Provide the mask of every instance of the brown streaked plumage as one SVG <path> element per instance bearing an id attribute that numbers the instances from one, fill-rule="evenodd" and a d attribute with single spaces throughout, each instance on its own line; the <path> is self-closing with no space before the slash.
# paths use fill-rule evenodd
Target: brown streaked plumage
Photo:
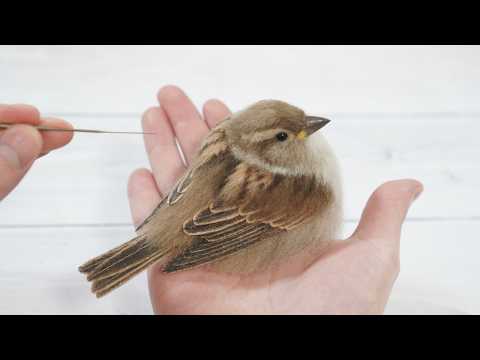
<path id="1" fill-rule="evenodd" d="M 303 111 L 284 102 L 268 100 L 256 104 L 227 118 L 210 133 L 204 141 L 193 164 L 147 219 L 136 229 L 138 237 L 82 265 L 79 269 L 92 283 L 92 291 L 99 297 L 111 291 L 153 263 L 160 262 L 164 272 L 174 272 L 208 264 L 217 271 L 249 273 L 259 271 L 307 247 L 324 243 L 335 236 L 341 220 L 341 199 L 340 182 L 335 156 L 321 135 L 314 143 L 308 136 L 328 123 L 327 119 L 307 117 Z"/>

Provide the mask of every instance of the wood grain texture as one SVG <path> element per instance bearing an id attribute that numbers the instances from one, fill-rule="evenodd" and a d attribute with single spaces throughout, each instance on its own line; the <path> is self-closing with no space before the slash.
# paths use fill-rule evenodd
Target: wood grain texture
<path id="1" fill-rule="evenodd" d="M 476 46 L 0 46 L 0 100 L 7 102 L 22 101 L 37 104 L 45 112 L 81 112 L 96 113 L 115 112 L 138 113 L 154 102 L 154 96 L 160 85 L 175 83 L 186 89 L 198 105 L 210 97 L 220 97 L 235 109 L 263 98 L 272 98 L 289 101 L 311 112 L 372 112 L 394 113 L 417 112 L 479 112 L 478 87 L 480 80 L 480 47 Z"/>
<path id="2" fill-rule="evenodd" d="M 35 314 L 151 314 L 151 310 L 146 283 L 146 275 L 142 274 L 104 298 L 99 300 L 90 293 L 89 285 L 77 270 L 77 265 L 94 255 L 107 250 L 131 237 L 133 233 L 133 227 L 83 227 L 71 228 L 60 228 L 0 229 L 2 248 L 0 255 L 0 289 L 2 296 L 0 303 L 0 313 Z M 475 234 L 480 233 L 480 223 L 475 221 L 443 221 L 413 222 L 409 221 L 404 227 L 401 249 L 402 254 L 401 273 L 386 312 L 390 314 L 405 313 L 480 313 L 480 294 L 477 275 L 480 271 L 477 255 L 480 251 L 480 245 Z M 345 237 L 355 229 L 356 223 L 346 223 Z"/>
<path id="3" fill-rule="evenodd" d="M 0 314 L 147 314 L 152 313 L 149 297 L 145 273 L 140 275 L 109 297 L 100 300 L 90 293 L 90 285 L 76 268 L 93 255 L 101 253 L 119 244 L 133 235 L 133 228 L 121 227 L 107 228 L 93 227 L 79 227 L 81 228 L 5 229 L 0 230 L 0 237 L 2 244 L 2 251 L 0 255 L 0 292 L 2 296 L 0 303 Z"/>
<path id="4" fill-rule="evenodd" d="M 480 46 L 205 46 L 0 46 L 0 103 L 30 103 L 39 107 L 43 114 L 64 117 L 77 127 L 140 132 L 140 115 L 148 107 L 156 104 L 155 95 L 159 87 L 169 83 L 177 84 L 186 90 L 198 106 L 211 97 L 221 98 L 235 111 L 263 98 L 286 100 L 314 115 L 326 116 L 334 121 L 322 131 L 338 154 L 344 178 L 346 220 L 345 235 L 352 231 L 370 194 L 382 181 L 411 176 L 424 182 L 425 192 L 409 213 L 402 239 L 402 269 L 386 313 L 480 313 L 479 263 L 480 191 L 480 146 L 477 138 L 480 130 Z M 89 286 L 75 268 L 87 259 L 129 239 L 133 234 L 126 193 L 128 175 L 136 168 L 148 165 L 141 136 L 77 134 L 69 147 L 41 159 L 17 189 L 0 204 L 0 294 L 0 313 L 42 314 L 107 314 L 111 313 L 150 314 L 151 310 L 144 274 L 100 301 L 90 294 Z"/>

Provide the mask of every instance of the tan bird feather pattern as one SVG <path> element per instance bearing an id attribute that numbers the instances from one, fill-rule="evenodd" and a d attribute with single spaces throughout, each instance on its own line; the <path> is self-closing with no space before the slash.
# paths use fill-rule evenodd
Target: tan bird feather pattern
<path id="1" fill-rule="evenodd" d="M 214 268 L 220 271 L 238 271 L 248 272 L 257 271 L 296 249 L 304 247 L 315 240 L 304 240 L 305 244 L 291 244 L 287 236 L 304 236 L 306 231 L 316 231 L 332 218 L 332 205 L 338 200 L 335 188 L 318 177 L 315 172 L 293 174 L 273 172 L 237 156 L 232 148 L 228 124 L 235 120 L 227 119 L 211 132 L 204 141 L 193 164 L 153 212 L 137 229 L 138 237 L 86 263 L 79 268 L 92 283 L 92 291 L 98 296 L 102 296 L 114 289 L 153 263 L 161 260 L 163 272 L 174 272 L 214 262 Z M 269 133 L 256 137 L 257 143 L 248 145 L 262 152 L 276 141 L 268 138 Z M 277 125 L 289 132 L 288 121 L 275 119 Z M 264 248 L 263 255 L 250 256 L 255 248 Z M 290 131 L 298 132 L 302 125 L 296 124 Z M 233 261 L 228 260 L 233 254 L 237 255 Z M 274 160 L 268 160 L 270 165 L 274 166 Z M 263 126 L 271 132 L 275 135 L 268 126 Z"/>

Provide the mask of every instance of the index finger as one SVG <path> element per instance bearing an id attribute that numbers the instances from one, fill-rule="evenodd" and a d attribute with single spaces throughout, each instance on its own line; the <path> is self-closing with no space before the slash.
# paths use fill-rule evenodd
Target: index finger
<path id="1" fill-rule="evenodd" d="M 19 123 L 33 125 L 38 125 L 40 122 L 40 114 L 37 108 L 31 105 L 19 104 L 10 105 L 0 104 L 0 123 Z"/>
<path id="2" fill-rule="evenodd" d="M 45 154 L 51 151 L 64 146 L 70 142 L 74 136 L 74 132 L 62 132 L 49 131 L 45 132 L 41 132 L 43 140 L 43 144 L 42 154 Z M 64 129 L 73 129 L 72 125 L 62 119 L 52 118 L 42 118 L 40 121 L 40 125 L 42 125 L 53 128 Z"/>
<path id="3" fill-rule="evenodd" d="M 43 125 L 55 128 L 68 129 L 73 129 L 72 125 L 65 121 L 60 119 L 49 118 L 41 119 L 39 110 L 34 106 L 23 104 L 18 104 L 10 105 L 0 104 L 0 123 L 36 125 Z M 63 146 L 70 142 L 73 137 L 73 133 L 63 132 L 41 132 L 43 140 L 43 147 L 41 153 L 43 155 L 53 150 Z"/>

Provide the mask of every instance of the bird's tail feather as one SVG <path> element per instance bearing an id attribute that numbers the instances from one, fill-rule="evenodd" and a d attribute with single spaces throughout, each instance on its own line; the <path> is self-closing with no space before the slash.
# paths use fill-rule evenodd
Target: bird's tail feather
<path id="1" fill-rule="evenodd" d="M 79 267 L 79 271 L 87 275 L 87 281 L 92 281 L 92 291 L 99 297 L 103 296 L 121 285 L 166 254 L 166 252 L 159 248 L 151 245 L 145 233 L 87 262 Z"/>

